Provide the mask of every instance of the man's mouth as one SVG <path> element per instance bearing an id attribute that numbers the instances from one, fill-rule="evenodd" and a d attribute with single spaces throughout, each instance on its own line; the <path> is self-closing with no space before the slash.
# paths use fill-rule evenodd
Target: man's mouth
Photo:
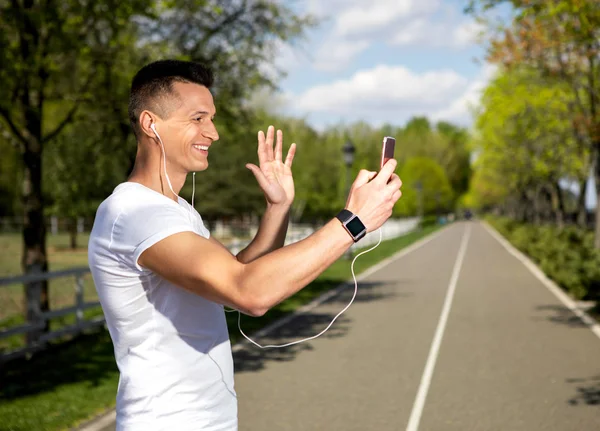
<path id="1" fill-rule="evenodd" d="M 203 153 L 203 154 L 207 154 L 208 152 L 209 146 L 205 145 L 193 144 L 195 145 L 192 145 L 194 149 Z"/>

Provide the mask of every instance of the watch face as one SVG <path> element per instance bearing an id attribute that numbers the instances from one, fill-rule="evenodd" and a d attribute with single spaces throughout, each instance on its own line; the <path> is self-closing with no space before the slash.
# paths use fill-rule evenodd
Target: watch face
<path id="1" fill-rule="evenodd" d="M 365 227 L 359 218 L 355 217 L 350 221 L 346 224 L 346 226 L 353 236 L 356 236 L 366 229 L 365 228 Z"/>

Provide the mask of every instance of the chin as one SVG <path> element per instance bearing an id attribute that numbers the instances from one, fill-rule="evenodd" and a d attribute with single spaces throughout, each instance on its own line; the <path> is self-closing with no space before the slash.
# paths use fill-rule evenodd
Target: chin
<path id="1" fill-rule="evenodd" d="M 199 164 L 195 166 L 194 165 L 190 171 L 191 172 L 199 172 L 204 171 L 208 169 L 209 165 L 208 163 L 202 163 L 204 164 Z"/>

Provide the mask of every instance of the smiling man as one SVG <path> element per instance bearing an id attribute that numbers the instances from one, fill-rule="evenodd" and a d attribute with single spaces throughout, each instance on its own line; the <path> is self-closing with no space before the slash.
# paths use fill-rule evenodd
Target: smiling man
<path id="1" fill-rule="evenodd" d="M 189 173 L 206 170 L 209 166 L 209 155 L 219 136 L 213 121 L 215 108 L 210 89 L 213 79 L 209 70 L 196 63 L 167 60 L 148 64 L 138 72 L 132 82 L 129 112 L 138 147 L 134 169 L 126 182 L 119 184 L 98 209 L 89 242 L 89 263 L 112 340 L 120 376 L 117 397 L 117 430 L 145 431 L 162 430 L 237 430 L 237 405 L 231 349 L 223 306 L 229 306 L 249 315 L 259 316 L 310 283 L 367 232 L 379 228 L 391 215 L 393 206 L 400 197 L 401 180 L 393 173 L 397 161 L 391 160 L 378 172 L 361 171 L 354 182 L 345 209 L 312 236 L 283 248 L 294 191 L 292 169 L 296 145 L 291 146 L 284 161 L 282 155 L 283 135 L 272 127 L 258 134 L 258 165 L 248 164 L 264 193 L 267 207 L 255 238 L 247 247 L 235 256 L 209 234 L 199 213 L 179 193 Z"/>

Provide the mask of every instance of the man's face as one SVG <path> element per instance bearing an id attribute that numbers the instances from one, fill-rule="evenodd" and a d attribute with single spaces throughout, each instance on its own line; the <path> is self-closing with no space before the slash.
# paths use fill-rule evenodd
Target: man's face
<path id="1" fill-rule="evenodd" d="M 168 161 L 172 168 L 186 174 L 190 172 L 202 171 L 207 169 L 209 148 L 214 141 L 218 140 L 219 136 L 213 121 L 216 111 L 211 92 L 205 87 L 197 84 L 176 82 L 172 87 L 180 100 L 174 99 L 175 106 L 167 120 L 162 121 L 158 126 L 158 130 L 165 146 Z"/>

